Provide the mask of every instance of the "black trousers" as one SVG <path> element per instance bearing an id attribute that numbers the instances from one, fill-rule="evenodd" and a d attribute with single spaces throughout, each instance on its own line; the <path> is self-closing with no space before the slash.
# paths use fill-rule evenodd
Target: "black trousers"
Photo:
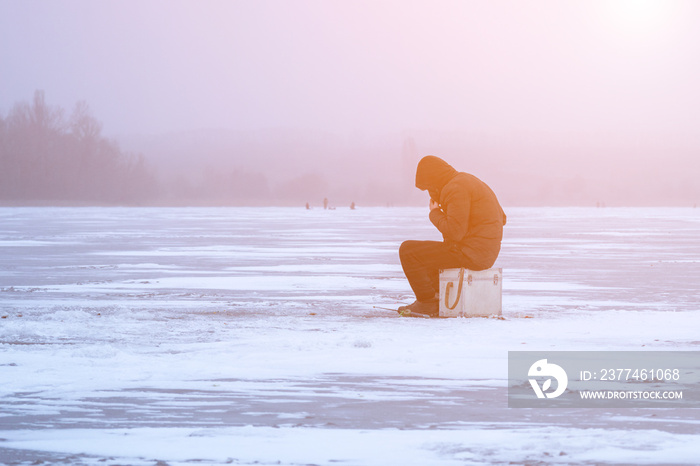
<path id="1" fill-rule="evenodd" d="M 464 267 L 470 268 L 469 260 L 456 247 L 450 248 L 446 243 L 435 241 L 420 241 L 410 240 L 402 243 L 399 249 L 399 255 L 403 270 L 418 301 L 427 301 L 433 299 L 439 291 L 439 270 L 443 269 Z"/>

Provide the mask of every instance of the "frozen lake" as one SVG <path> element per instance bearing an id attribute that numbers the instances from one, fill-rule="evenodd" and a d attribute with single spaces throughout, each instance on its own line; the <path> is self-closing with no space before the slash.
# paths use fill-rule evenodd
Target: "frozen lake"
<path id="1" fill-rule="evenodd" d="M 299 464 L 400 465 L 509 463 L 616 464 L 697 464 L 700 460 L 700 409 L 509 409 L 506 404 L 508 350 L 700 350 L 700 210 L 688 208 L 510 208 L 498 267 L 503 267 L 503 319 L 408 319 L 372 306 L 393 307 L 414 301 L 399 265 L 397 248 L 404 239 L 440 239 L 423 208 L 369 208 L 333 210 L 282 208 L 0 208 L 0 463 L 69 462 L 73 464 Z"/>

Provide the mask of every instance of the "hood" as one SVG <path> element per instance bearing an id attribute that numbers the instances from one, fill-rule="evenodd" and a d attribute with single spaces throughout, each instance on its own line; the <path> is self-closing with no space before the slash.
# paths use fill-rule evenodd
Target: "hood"
<path id="1" fill-rule="evenodd" d="M 422 158 L 417 165 L 415 186 L 421 190 L 435 191 L 439 193 L 446 184 L 459 173 L 453 167 L 443 160 L 434 156 L 430 155 Z"/>

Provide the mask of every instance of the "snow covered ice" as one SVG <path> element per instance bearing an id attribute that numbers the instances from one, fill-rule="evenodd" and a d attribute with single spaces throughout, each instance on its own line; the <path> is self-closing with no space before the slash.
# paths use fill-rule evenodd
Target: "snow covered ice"
<path id="1" fill-rule="evenodd" d="M 697 409 L 508 409 L 506 397 L 508 350 L 700 350 L 700 210 L 687 208 L 509 208 L 502 253 L 496 265 L 503 268 L 503 319 L 407 319 L 372 306 L 394 308 L 413 299 L 398 262 L 398 246 L 404 239 L 439 239 L 423 208 L 364 208 L 353 211 L 292 208 L 0 208 L 0 463 L 29 464 L 40 461 L 80 464 L 339 464 L 385 465 L 549 463 L 572 464 L 698 464 L 700 415 Z"/>

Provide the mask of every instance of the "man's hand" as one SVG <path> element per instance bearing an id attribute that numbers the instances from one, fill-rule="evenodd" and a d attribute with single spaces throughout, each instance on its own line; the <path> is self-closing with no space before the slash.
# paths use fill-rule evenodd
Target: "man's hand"
<path id="1" fill-rule="evenodd" d="M 440 207 L 439 203 L 434 200 L 431 197 L 429 206 L 431 211 L 435 209 L 439 209 Z"/>

